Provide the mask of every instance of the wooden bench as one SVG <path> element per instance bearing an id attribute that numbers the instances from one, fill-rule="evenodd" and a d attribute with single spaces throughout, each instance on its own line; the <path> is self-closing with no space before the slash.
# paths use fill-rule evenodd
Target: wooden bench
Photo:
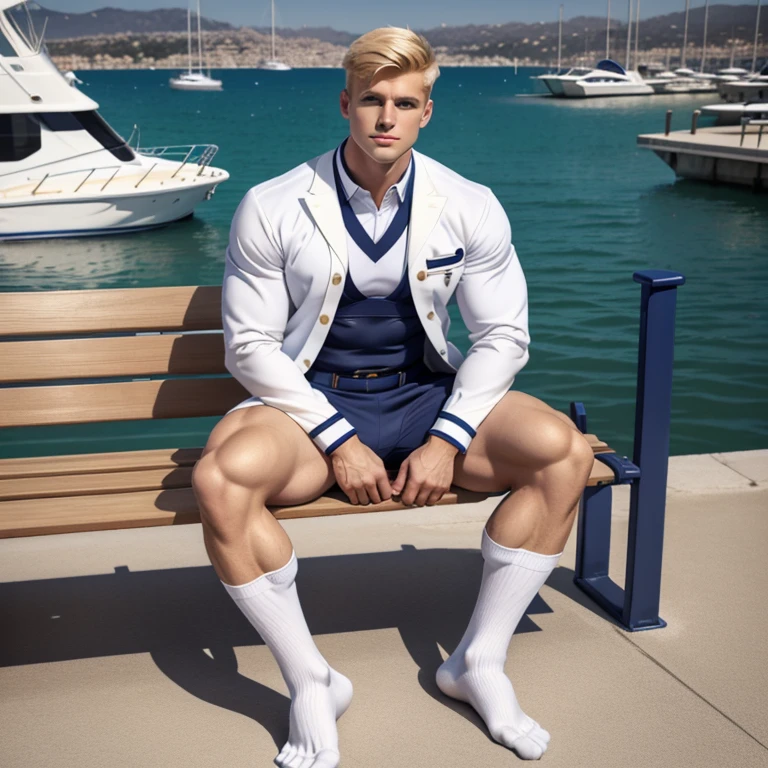
<path id="1" fill-rule="evenodd" d="M 0 294 L 0 428 L 99 423 L 107 430 L 111 422 L 219 416 L 249 395 L 225 370 L 221 326 L 221 287 L 212 286 L 185 287 L 120 289 Z M 0 538 L 191 523 L 199 522 L 199 514 L 191 486 L 192 471 L 201 451 L 200 446 L 77 455 L 0 459 Z M 396 510 L 404 507 L 396 500 L 366 506 L 352 505 L 338 488 L 309 504 L 271 509 L 278 519 Z M 596 458 L 589 483 L 594 489 L 617 482 L 616 470 Z M 440 501 L 444 504 L 478 501 L 487 496 L 454 488 Z M 587 435 L 597 458 L 612 454 L 610 447 L 593 435 Z"/>

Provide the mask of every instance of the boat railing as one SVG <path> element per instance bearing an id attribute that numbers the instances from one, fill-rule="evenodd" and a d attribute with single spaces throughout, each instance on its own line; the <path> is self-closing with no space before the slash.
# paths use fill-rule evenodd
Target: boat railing
<path id="1" fill-rule="evenodd" d="M 181 163 L 172 176 L 176 176 L 187 164 L 196 164 L 199 168 L 197 175 L 201 175 L 206 167 L 211 163 L 219 148 L 213 144 L 197 144 L 195 145 L 179 145 L 159 146 L 147 148 L 137 147 L 136 152 L 144 156 L 153 157 L 158 157 L 168 160 L 181 159 Z"/>
<path id="2" fill-rule="evenodd" d="M 132 166 L 123 164 L 108 166 L 96 166 L 89 168 L 81 168 L 68 170 L 55 173 L 46 173 L 39 181 L 31 193 L 33 196 L 39 193 L 40 189 L 45 182 L 67 176 L 72 176 L 78 174 L 85 174 L 78 184 L 70 191 L 74 193 L 78 192 L 82 187 L 91 177 L 96 171 L 113 171 L 101 187 L 99 191 L 104 191 L 109 184 L 115 179 L 121 169 L 127 168 L 131 169 L 135 172 L 137 166 Z M 46 190 L 49 194 L 52 190 Z"/>
<path id="3" fill-rule="evenodd" d="M 181 162 L 169 178 L 175 178 L 185 165 L 197 165 L 199 169 L 195 175 L 200 176 L 204 170 L 208 166 L 218 150 L 218 145 L 189 145 L 185 146 L 156 147 L 139 150 L 142 155 L 152 158 L 161 158 L 169 160 L 180 156 Z M 55 173 L 47 173 L 39 179 L 31 194 L 35 195 L 41 193 L 41 188 L 46 182 L 63 177 L 78 174 L 84 175 L 77 185 L 69 192 L 77 193 L 90 178 L 97 172 L 113 171 L 105 181 L 99 191 L 103 192 L 118 176 L 121 170 L 127 170 L 132 176 L 136 173 L 137 165 L 124 164 L 104 166 L 102 165 L 68 170 Z M 154 163 L 143 174 L 139 180 L 133 187 L 136 188 L 149 177 L 152 171 L 157 167 L 158 163 Z M 49 194 L 54 190 L 48 189 L 42 191 Z"/>

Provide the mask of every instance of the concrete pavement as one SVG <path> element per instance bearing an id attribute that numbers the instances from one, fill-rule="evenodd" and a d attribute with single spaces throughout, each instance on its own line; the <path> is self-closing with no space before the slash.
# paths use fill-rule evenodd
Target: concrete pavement
<path id="1" fill-rule="evenodd" d="M 0 764 L 5 768 L 220 768 L 266 768 L 286 738 L 289 699 L 271 655 L 225 593 L 208 563 L 198 525 L 0 540 Z M 635 634 L 623 631 L 573 585 L 575 530 L 557 568 L 530 607 L 512 641 L 507 668 L 523 708 L 553 734 L 542 764 L 575 768 L 642 768 L 646 766 L 753 768 L 768 766 L 768 576 L 764 553 L 768 538 L 768 450 L 671 458 L 670 464 L 661 612 L 669 627 Z M 482 570 L 479 545 L 483 525 L 498 499 L 477 504 L 284 522 L 300 558 L 298 588 L 311 629 L 328 661 L 353 680 L 356 699 L 339 723 L 343 766 L 350 768 L 493 768 L 520 764 L 515 755 L 491 741 L 480 719 L 467 707 L 442 697 L 433 682 L 434 670 L 457 643 L 471 613 Z M 614 488 L 611 576 L 622 584 L 628 512 L 628 488 Z"/>

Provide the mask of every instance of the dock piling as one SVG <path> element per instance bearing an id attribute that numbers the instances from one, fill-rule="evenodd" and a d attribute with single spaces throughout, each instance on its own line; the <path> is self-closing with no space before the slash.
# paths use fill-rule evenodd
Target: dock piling
<path id="1" fill-rule="evenodd" d="M 692 136 L 696 134 L 697 126 L 698 119 L 701 113 L 698 109 L 693 112 L 692 118 L 691 131 Z"/>

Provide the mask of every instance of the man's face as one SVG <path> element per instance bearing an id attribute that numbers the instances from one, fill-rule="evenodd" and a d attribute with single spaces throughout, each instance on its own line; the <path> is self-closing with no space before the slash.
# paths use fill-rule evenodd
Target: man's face
<path id="1" fill-rule="evenodd" d="M 420 128 L 425 127 L 431 117 L 433 104 L 424 86 L 424 74 L 419 72 L 402 74 L 391 68 L 382 69 L 370 83 L 352 78 L 348 88 L 342 91 L 340 101 L 342 115 L 350 121 L 350 134 L 357 145 L 374 161 L 386 164 L 393 163 L 411 148 L 417 139 Z"/>

